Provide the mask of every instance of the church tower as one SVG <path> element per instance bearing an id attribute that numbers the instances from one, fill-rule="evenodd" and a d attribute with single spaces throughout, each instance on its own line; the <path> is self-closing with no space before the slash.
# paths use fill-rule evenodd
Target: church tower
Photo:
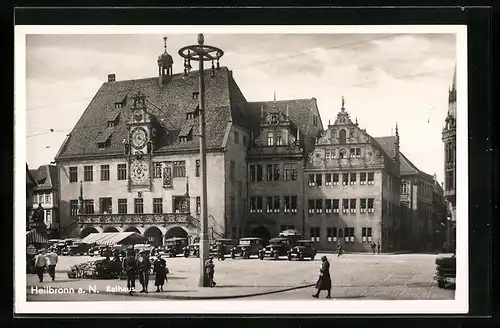
<path id="1" fill-rule="evenodd" d="M 442 134 L 442 139 L 445 149 L 444 170 L 445 176 L 444 193 L 445 197 L 449 204 L 448 215 L 454 222 L 455 220 L 456 194 L 456 113 L 456 98 L 456 64 L 451 87 L 449 91 L 448 104 L 448 112 L 445 121 L 445 125 Z"/>

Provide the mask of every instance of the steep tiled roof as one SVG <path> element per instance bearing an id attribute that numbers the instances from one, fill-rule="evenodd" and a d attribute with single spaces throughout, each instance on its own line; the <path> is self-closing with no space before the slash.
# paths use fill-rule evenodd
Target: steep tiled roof
<path id="1" fill-rule="evenodd" d="M 57 188 L 58 182 L 57 167 L 53 165 L 43 165 L 38 168 L 33 176 L 37 183 L 37 187 L 34 189 L 38 191 L 41 190 L 49 190 Z"/>
<path id="2" fill-rule="evenodd" d="M 397 142 L 397 137 L 395 136 L 387 136 L 383 137 L 376 137 L 375 139 L 376 141 L 382 148 L 391 158 L 395 157 L 396 153 L 395 145 Z"/>
<path id="3" fill-rule="evenodd" d="M 29 170 L 27 163 L 26 166 L 26 184 L 30 186 L 36 186 L 36 182 L 31 171 L 32 170 Z"/>
<path id="4" fill-rule="evenodd" d="M 428 179 L 433 180 L 435 179 L 430 175 L 418 169 L 404 154 L 400 152 L 400 173 L 402 176 L 405 175 L 420 175 Z"/>
<path id="5" fill-rule="evenodd" d="M 195 149 L 199 147 L 199 141 L 194 137 L 192 141 L 180 143 L 178 134 L 186 122 L 186 113 L 194 111 L 199 101 L 193 96 L 193 92 L 199 92 L 199 72 L 195 70 L 186 77 L 181 74 L 176 74 L 168 78 L 164 86 L 160 88 L 157 77 L 104 83 L 91 101 L 60 150 L 58 159 L 70 157 L 106 155 L 123 153 L 123 140 L 127 138 L 127 129 L 126 124 L 130 118 L 131 98 L 139 89 L 145 95 L 148 112 L 154 115 L 159 122 L 163 122 L 163 134 L 170 136 L 161 143 L 155 147 L 155 151 L 161 151 Z M 205 70 L 206 100 L 206 132 L 208 149 L 222 147 L 227 122 L 232 120 L 234 124 L 246 125 L 246 121 L 242 112 L 245 108 L 246 100 L 241 94 L 229 71 L 226 67 L 222 67 L 217 72 L 215 77 L 211 77 L 210 70 Z M 110 146 L 102 149 L 97 148 L 98 139 L 107 129 L 107 120 L 116 111 L 121 112 L 119 123 L 115 127 L 110 137 Z M 123 99 L 127 95 L 127 101 L 121 109 L 114 109 L 114 103 Z"/>

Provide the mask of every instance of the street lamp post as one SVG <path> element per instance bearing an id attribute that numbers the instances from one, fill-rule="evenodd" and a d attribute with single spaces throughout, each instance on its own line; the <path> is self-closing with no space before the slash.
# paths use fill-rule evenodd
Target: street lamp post
<path id="1" fill-rule="evenodd" d="M 186 76 L 191 67 L 190 62 L 191 60 L 199 62 L 199 113 L 200 153 L 200 166 L 202 187 L 201 202 L 201 228 L 200 251 L 200 278 L 199 283 L 200 287 L 209 287 L 204 265 L 209 256 L 208 224 L 207 207 L 207 180 L 206 157 L 205 114 L 205 94 L 204 61 L 212 61 L 212 76 L 215 72 L 214 60 L 217 60 L 217 68 L 219 68 L 219 60 L 224 54 L 222 50 L 218 48 L 204 44 L 204 38 L 203 34 L 198 34 L 198 45 L 185 46 L 178 51 L 179 55 L 185 59 L 185 71 Z"/>

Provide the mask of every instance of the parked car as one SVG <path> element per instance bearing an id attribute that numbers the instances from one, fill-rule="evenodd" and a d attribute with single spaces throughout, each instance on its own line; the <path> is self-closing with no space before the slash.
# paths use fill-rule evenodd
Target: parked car
<path id="1" fill-rule="evenodd" d="M 435 261 L 436 266 L 436 270 L 434 278 L 437 282 L 439 288 L 445 288 L 450 287 L 454 288 L 456 283 L 456 257 L 454 253 L 452 254 L 438 254 Z"/>
<path id="2" fill-rule="evenodd" d="M 199 243 L 195 243 L 185 246 L 184 250 L 183 250 L 185 258 L 186 257 L 188 257 L 191 255 L 198 257 L 199 257 L 199 249 L 200 247 Z M 187 256 L 186 255 L 187 253 Z"/>
<path id="3" fill-rule="evenodd" d="M 261 249 L 264 248 L 263 239 L 256 237 L 246 237 L 244 238 L 240 238 L 238 244 L 232 248 L 231 253 L 231 257 L 233 260 L 237 256 L 241 256 L 242 258 L 247 259 L 252 255 L 258 256 Z"/>
<path id="4" fill-rule="evenodd" d="M 298 240 L 295 245 L 288 252 L 288 260 L 293 260 L 291 259 L 296 258 L 300 260 L 304 260 L 305 258 L 309 258 L 313 261 L 315 257 L 317 252 L 313 242 L 309 240 Z"/>
<path id="5" fill-rule="evenodd" d="M 210 254 L 214 256 L 217 256 L 217 251 L 218 251 L 217 247 L 218 243 L 223 243 L 224 255 L 229 255 L 231 254 L 233 249 L 236 245 L 236 241 L 232 239 L 220 238 L 222 239 L 216 239 L 210 246 Z"/>
<path id="6" fill-rule="evenodd" d="M 288 256 L 288 253 L 292 247 L 292 239 L 285 237 L 279 237 L 275 238 L 269 239 L 269 243 L 266 247 L 259 250 L 259 257 L 262 261 L 265 257 L 269 257 L 278 260 L 280 256 Z"/>
<path id="7" fill-rule="evenodd" d="M 283 230 L 280 234 L 279 232 L 279 237 L 283 237 L 288 238 L 292 241 L 292 247 L 298 240 L 302 240 L 302 235 L 298 230 L 292 229 L 286 229 L 288 230 Z"/>
<path id="8" fill-rule="evenodd" d="M 174 238 L 170 238 L 165 240 L 165 254 L 168 254 L 169 257 L 175 257 L 179 254 L 185 254 L 185 248 L 188 244 L 188 242 L 187 238 L 175 237 Z"/>

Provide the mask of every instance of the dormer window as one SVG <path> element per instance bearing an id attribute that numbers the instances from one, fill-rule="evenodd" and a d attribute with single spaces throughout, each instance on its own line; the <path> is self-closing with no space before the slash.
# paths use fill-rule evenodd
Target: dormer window
<path id="1" fill-rule="evenodd" d="M 107 120 L 107 127 L 110 128 L 116 127 L 118 125 L 119 121 L 120 112 L 112 111 L 114 112 L 109 113 L 106 118 Z"/>
<path id="2" fill-rule="evenodd" d="M 178 136 L 181 143 L 185 143 L 191 141 L 192 139 L 192 126 L 190 125 L 182 128 Z"/>
<path id="3" fill-rule="evenodd" d="M 120 109 L 124 107 L 126 103 L 126 95 L 121 95 L 123 96 L 119 96 L 116 100 L 115 98 L 114 104 L 114 108 L 116 109 Z"/>
<path id="4" fill-rule="evenodd" d="M 193 92 L 192 95 L 192 99 L 197 100 L 199 96 L 199 92 Z"/>
<path id="5" fill-rule="evenodd" d="M 116 102 L 115 101 L 114 108 L 117 109 L 121 109 L 122 107 L 122 103 Z"/>
<path id="6" fill-rule="evenodd" d="M 108 121 L 107 123 L 109 124 L 106 126 L 111 127 L 115 127 L 115 122 L 113 121 Z"/>
<path id="7" fill-rule="evenodd" d="M 97 141 L 97 145 L 99 149 L 102 149 L 110 147 L 111 143 L 110 142 L 111 136 L 114 131 L 114 128 L 109 128 L 108 126 L 98 138 Z"/>
<path id="8" fill-rule="evenodd" d="M 103 142 L 98 142 L 98 148 L 100 149 L 109 148 L 110 146 L 110 139 L 107 140 Z"/>

